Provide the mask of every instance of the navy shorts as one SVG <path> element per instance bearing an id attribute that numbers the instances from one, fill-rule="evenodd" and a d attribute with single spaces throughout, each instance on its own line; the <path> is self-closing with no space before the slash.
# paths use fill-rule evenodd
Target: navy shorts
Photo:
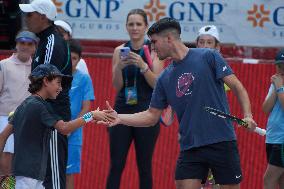
<path id="1" fill-rule="evenodd" d="M 280 167 L 284 167 L 284 145 L 282 144 L 266 144 L 266 150 L 267 160 L 269 164 Z"/>
<path id="2" fill-rule="evenodd" d="M 239 184 L 242 179 L 242 173 L 241 171 L 239 154 L 236 141 L 227 141 L 194 148 L 187 150 L 181 151 L 179 157 L 177 161 L 175 177 L 176 180 L 193 179 L 206 180 L 210 168 L 214 177 L 216 184 L 224 185 L 233 184 Z"/>

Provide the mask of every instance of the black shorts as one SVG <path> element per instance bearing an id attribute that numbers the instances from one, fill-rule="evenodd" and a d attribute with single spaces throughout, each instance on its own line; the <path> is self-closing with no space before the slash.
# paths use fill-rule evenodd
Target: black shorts
<path id="1" fill-rule="evenodd" d="M 284 145 L 282 144 L 266 144 L 266 148 L 267 162 L 272 165 L 280 167 L 284 167 Z"/>
<path id="2" fill-rule="evenodd" d="M 177 161 L 175 177 L 176 180 L 193 179 L 206 180 L 210 168 L 214 177 L 216 184 L 226 185 L 231 184 L 239 184 L 242 179 L 242 173 L 241 171 L 239 153 L 237 147 L 236 141 L 225 141 L 227 142 L 222 142 L 208 145 L 187 150 L 181 151 L 179 157 Z"/>

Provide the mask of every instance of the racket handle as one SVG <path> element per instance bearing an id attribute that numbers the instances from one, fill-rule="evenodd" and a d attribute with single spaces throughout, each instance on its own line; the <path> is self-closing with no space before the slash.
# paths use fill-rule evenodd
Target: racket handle
<path id="1" fill-rule="evenodd" d="M 262 136 L 265 136 L 266 134 L 266 130 L 264 129 L 262 129 L 258 127 L 256 127 L 254 131 L 255 132 Z"/>

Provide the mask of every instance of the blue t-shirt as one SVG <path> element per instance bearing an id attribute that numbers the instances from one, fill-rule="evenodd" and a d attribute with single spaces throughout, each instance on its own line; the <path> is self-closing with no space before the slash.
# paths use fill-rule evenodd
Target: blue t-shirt
<path id="1" fill-rule="evenodd" d="M 225 112 L 229 112 L 229 109 L 224 87 L 223 77 L 233 74 L 232 70 L 217 51 L 209 49 L 190 49 L 185 58 L 177 63 L 175 61 L 167 67 L 160 76 L 158 80 L 152 96 L 150 107 L 161 109 L 166 108 L 168 104 L 172 106 L 177 115 L 179 123 L 180 145 L 182 150 L 186 150 L 194 147 L 198 147 L 219 142 L 236 140 L 234 129 L 231 122 L 227 120 L 219 118 L 210 114 L 203 109 L 207 106 L 218 109 Z"/>
<path id="2" fill-rule="evenodd" d="M 94 100 L 94 92 L 93 88 L 92 81 L 89 75 L 78 70 L 76 70 L 74 74 L 73 72 L 73 77 L 71 89 L 70 89 L 69 93 L 71 108 L 71 118 L 72 120 L 76 119 L 81 111 L 83 101 L 92 100 Z M 68 138 L 68 144 L 77 145 L 82 145 L 82 127 L 80 127 L 71 133 L 71 134 Z"/>
<path id="3" fill-rule="evenodd" d="M 279 99 L 277 98 L 272 110 L 269 116 L 267 126 L 266 139 L 266 143 L 275 144 L 283 144 L 284 142 L 284 110 L 281 105 Z M 272 84 L 271 83 L 267 97 L 269 97 L 272 93 L 274 89 L 275 91 L 275 86 Z"/>

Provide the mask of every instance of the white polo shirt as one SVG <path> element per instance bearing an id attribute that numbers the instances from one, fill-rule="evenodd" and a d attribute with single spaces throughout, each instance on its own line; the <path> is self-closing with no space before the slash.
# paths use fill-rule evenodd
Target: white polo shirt
<path id="1" fill-rule="evenodd" d="M 30 82 L 28 78 L 28 77 L 31 72 L 31 65 L 32 59 L 30 58 L 27 62 L 23 62 L 18 59 L 16 55 L 16 53 L 15 53 L 10 57 L 1 61 L 0 62 L 0 116 L 4 116 L 9 114 L 9 112 L 14 111 L 19 104 L 26 98 L 31 94 L 28 91 L 28 87 Z"/>

